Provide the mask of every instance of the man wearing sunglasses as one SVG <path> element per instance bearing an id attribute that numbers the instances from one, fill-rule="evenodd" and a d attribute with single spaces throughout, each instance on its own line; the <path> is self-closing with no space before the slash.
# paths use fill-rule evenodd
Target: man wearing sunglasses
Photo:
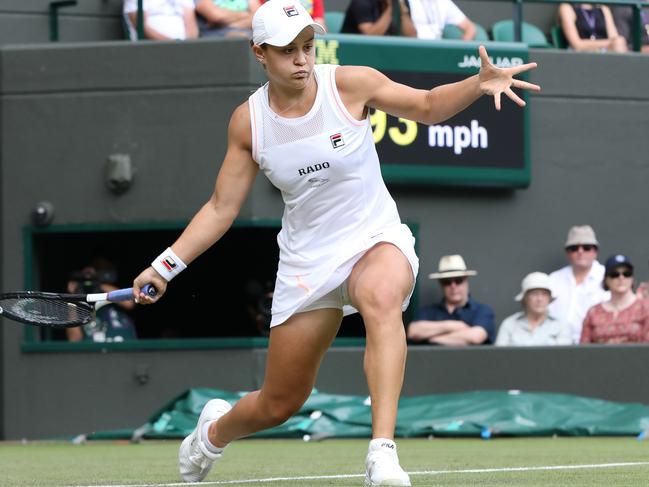
<path id="1" fill-rule="evenodd" d="M 429 278 L 438 280 L 442 289 L 443 297 L 439 303 L 420 309 L 417 314 L 416 320 L 410 323 L 407 330 L 407 337 L 411 342 L 456 346 L 485 344 L 494 342 L 495 336 L 494 314 L 492 309 L 487 305 L 479 303 L 470 296 L 468 277 L 477 275 L 476 271 L 467 269 L 464 259 L 459 255 L 450 255 L 441 257 L 438 272 L 430 274 Z"/>
<path id="2" fill-rule="evenodd" d="M 587 312 L 591 307 L 609 299 L 609 293 L 601 287 L 605 272 L 604 266 L 597 261 L 599 243 L 591 226 L 584 225 L 582 226 L 574 226 L 569 230 L 565 246 L 566 255 L 569 263 L 568 265 L 550 274 L 553 286 L 557 297 L 550 305 L 550 313 L 559 320 L 570 324 L 573 343 L 579 343 L 583 321 Z"/>

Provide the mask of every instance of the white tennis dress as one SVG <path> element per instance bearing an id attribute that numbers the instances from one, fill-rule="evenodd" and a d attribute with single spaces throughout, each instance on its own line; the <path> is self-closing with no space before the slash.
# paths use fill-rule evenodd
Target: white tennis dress
<path id="1" fill-rule="evenodd" d="M 269 104 L 268 83 L 261 87 L 249 98 L 252 135 L 252 156 L 268 178 L 281 192 L 285 205 L 281 230 L 278 236 L 280 259 L 273 299 L 271 326 L 282 324 L 295 313 L 300 312 L 341 286 L 349 276 L 353 267 L 369 248 L 380 242 L 390 242 L 399 248 L 407 258 L 416 277 L 419 263 L 414 250 L 414 238 L 408 227 L 402 224 L 395 204 L 382 179 L 369 119 L 359 121 L 353 118 L 341 101 L 335 82 L 336 65 L 316 65 L 314 70 L 317 87 L 315 102 L 308 113 L 299 118 L 285 118 L 274 113 Z M 343 309 L 344 315 L 357 312 L 346 299 Z M 403 309 L 407 307 L 409 295 Z"/>

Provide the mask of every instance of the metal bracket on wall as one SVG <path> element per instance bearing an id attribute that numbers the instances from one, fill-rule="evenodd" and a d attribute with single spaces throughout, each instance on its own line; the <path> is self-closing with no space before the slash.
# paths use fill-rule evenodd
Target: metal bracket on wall
<path id="1" fill-rule="evenodd" d="M 60 8 L 71 6 L 76 6 L 78 2 L 75 0 L 59 0 L 50 2 L 49 6 L 49 10 L 50 42 L 58 42 L 59 38 L 58 12 Z"/>
<path id="2" fill-rule="evenodd" d="M 144 17 L 143 0 L 137 0 L 137 20 L 136 24 L 137 36 L 138 40 L 145 40 L 144 25 Z"/>

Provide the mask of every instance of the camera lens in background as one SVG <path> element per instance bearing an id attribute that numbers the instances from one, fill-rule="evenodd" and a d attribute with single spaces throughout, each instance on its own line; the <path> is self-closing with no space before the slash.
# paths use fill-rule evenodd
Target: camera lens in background
<path id="1" fill-rule="evenodd" d="M 47 226 L 51 224 L 54 218 L 54 208 L 53 204 L 47 201 L 43 201 L 38 203 L 37 203 L 31 212 L 31 219 L 32 223 L 36 226 L 41 227 Z"/>

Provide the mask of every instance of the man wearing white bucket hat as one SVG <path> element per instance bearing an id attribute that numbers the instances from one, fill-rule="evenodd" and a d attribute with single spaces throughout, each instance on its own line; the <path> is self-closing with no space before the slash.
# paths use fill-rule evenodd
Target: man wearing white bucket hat
<path id="1" fill-rule="evenodd" d="M 438 279 L 444 296 L 440 302 L 434 305 L 422 308 L 417 313 L 416 320 L 410 323 L 407 330 L 409 340 L 417 342 L 444 345 L 474 345 L 486 343 L 493 343 L 495 336 L 494 314 L 492 308 L 476 301 L 469 295 L 469 284 L 468 277 L 477 275 L 476 271 L 467 269 L 464 259 L 459 255 L 446 255 L 439 260 L 438 272 L 429 274 L 429 278 Z"/>
<path id="2" fill-rule="evenodd" d="M 503 346 L 516 346 L 531 345 L 536 346 L 559 345 L 568 345 L 572 343 L 570 324 L 560 321 L 550 315 L 548 310 L 550 302 L 555 298 L 550 278 L 547 274 L 540 272 L 534 272 L 527 275 L 521 283 L 521 291 L 514 299 L 522 303 L 523 310 L 506 318 L 499 327 L 496 345 Z"/>

